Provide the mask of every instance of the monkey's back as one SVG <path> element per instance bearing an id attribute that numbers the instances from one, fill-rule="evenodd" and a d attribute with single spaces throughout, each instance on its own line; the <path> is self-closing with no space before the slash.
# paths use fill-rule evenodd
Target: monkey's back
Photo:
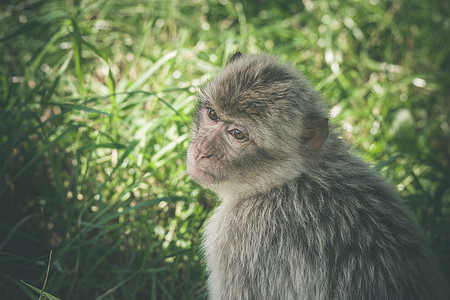
<path id="1" fill-rule="evenodd" d="M 316 173 L 317 177 L 307 175 L 258 195 L 232 202 L 221 203 L 209 220 L 205 228 L 205 252 L 208 265 L 211 299 L 445 299 L 444 283 L 425 240 L 417 227 L 405 211 L 396 195 L 381 179 L 358 160 L 350 157 L 343 158 L 345 169 L 340 169 L 335 157 L 330 170 L 326 162 L 317 167 L 323 174 Z"/>

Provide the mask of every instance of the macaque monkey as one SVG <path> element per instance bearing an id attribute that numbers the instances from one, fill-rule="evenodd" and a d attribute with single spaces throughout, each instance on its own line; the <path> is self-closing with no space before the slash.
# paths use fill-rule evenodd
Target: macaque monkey
<path id="1" fill-rule="evenodd" d="M 217 193 L 221 201 L 204 227 L 204 251 L 207 264 L 209 295 L 211 299 L 253 299 L 257 300 L 320 299 L 406 299 L 449 299 L 446 284 L 425 239 L 396 194 L 394 190 L 363 162 L 352 154 L 329 125 L 325 106 L 320 97 L 292 67 L 268 55 L 244 56 L 237 52 L 213 81 L 202 89 L 192 127 L 192 141 L 187 152 L 187 169 L 190 176 L 202 186 Z"/>

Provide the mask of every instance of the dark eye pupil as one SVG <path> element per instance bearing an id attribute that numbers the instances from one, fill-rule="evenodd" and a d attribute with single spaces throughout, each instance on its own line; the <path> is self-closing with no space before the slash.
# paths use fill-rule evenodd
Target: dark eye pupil
<path id="1" fill-rule="evenodd" d="M 245 136 L 240 130 L 236 129 L 234 129 L 233 131 L 233 135 L 236 139 L 240 139 L 239 140 L 244 138 Z"/>
<path id="2" fill-rule="evenodd" d="M 209 109 L 208 115 L 211 120 L 216 121 L 218 119 L 217 115 L 215 111 L 211 109 L 210 111 Z"/>

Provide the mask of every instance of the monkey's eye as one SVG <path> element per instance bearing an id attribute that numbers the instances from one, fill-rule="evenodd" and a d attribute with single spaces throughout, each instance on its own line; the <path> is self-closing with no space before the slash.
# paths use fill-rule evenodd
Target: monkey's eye
<path id="1" fill-rule="evenodd" d="M 228 132 L 233 135 L 233 137 L 237 139 L 237 140 L 241 140 L 245 138 L 245 134 L 243 132 L 238 129 L 234 129 Z"/>
<path id="2" fill-rule="evenodd" d="M 213 109 L 210 109 L 208 112 L 208 116 L 211 120 L 216 121 L 218 120 L 218 117 L 216 113 Z"/>

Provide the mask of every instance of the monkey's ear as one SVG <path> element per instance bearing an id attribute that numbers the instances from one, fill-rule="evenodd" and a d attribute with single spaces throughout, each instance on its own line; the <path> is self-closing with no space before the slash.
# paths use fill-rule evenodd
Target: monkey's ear
<path id="1" fill-rule="evenodd" d="M 304 123 L 305 131 L 301 139 L 308 145 L 308 152 L 309 154 L 317 150 L 324 142 L 328 136 L 329 133 L 328 118 L 305 118 Z"/>
<path id="2" fill-rule="evenodd" d="M 227 63 L 228 64 L 232 62 L 237 60 L 242 57 L 242 56 L 241 52 L 238 51 L 234 53 L 231 57 Z"/>

